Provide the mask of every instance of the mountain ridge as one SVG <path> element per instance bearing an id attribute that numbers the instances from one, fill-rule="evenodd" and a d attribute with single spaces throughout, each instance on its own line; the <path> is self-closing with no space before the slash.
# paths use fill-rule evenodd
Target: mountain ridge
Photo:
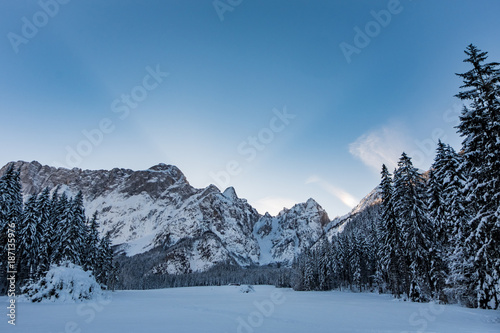
<path id="1" fill-rule="evenodd" d="M 113 244 L 119 253 L 132 256 L 158 248 L 162 250 L 156 263 L 149 273 L 177 274 L 204 271 L 218 263 L 229 262 L 242 266 L 260 265 L 281 263 L 289 265 L 298 254 L 314 244 L 323 236 L 332 237 L 348 219 L 336 218 L 331 221 L 325 210 L 312 198 L 303 203 L 298 203 L 288 209 L 284 209 L 275 216 L 268 214 L 261 215 L 244 198 L 239 198 L 234 187 L 229 187 L 222 191 L 213 185 L 198 189 L 191 186 L 182 171 L 175 166 L 160 163 L 145 170 L 114 168 L 110 170 L 90 170 L 57 168 L 40 164 L 36 161 L 31 162 L 17 161 L 9 163 L 0 170 L 1 175 L 11 163 L 20 170 L 24 197 L 40 192 L 46 187 L 73 195 L 82 190 L 86 212 L 88 216 L 97 211 L 102 233 L 109 233 Z M 331 225 L 335 220 L 337 225 Z"/>

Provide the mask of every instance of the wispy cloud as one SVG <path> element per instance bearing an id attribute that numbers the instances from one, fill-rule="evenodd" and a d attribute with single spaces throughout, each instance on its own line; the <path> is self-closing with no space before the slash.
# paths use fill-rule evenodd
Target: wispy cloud
<path id="1" fill-rule="evenodd" d="M 295 200 L 289 198 L 281 197 L 265 197 L 261 199 L 252 204 L 259 213 L 263 213 L 268 212 L 272 215 L 277 215 L 284 208 L 290 208 L 297 203 Z"/>
<path id="2" fill-rule="evenodd" d="M 360 159 L 363 163 L 379 172 L 383 163 L 391 170 L 395 168 L 400 155 L 408 145 L 408 138 L 401 130 L 401 126 L 390 125 L 364 134 L 349 145 L 349 150 L 352 155 Z"/>
<path id="3" fill-rule="evenodd" d="M 354 208 L 359 202 L 355 197 L 346 191 L 324 180 L 317 176 L 313 175 L 306 180 L 305 184 L 316 184 L 320 186 L 324 190 L 340 200 L 344 204 L 350 208 Z"/>

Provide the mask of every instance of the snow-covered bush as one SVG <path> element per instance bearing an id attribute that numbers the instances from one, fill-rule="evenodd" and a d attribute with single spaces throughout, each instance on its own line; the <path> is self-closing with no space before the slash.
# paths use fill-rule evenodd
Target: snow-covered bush
<path id="1" fill-rule="evenodd" d="M 100 286 L 95 279 L 91 272 L 85 271 L 79 266 L 66 262 L 58 266 L 53 265 L 44 277 L 37 282 L 28 285 L 22 288 L 22 291 L 31 302 L 40 302 L 44 300 L 50 301 L 73 302 L 81 302 L 79 301 L 94 299 L 103 297 L 104 294 Z"/>

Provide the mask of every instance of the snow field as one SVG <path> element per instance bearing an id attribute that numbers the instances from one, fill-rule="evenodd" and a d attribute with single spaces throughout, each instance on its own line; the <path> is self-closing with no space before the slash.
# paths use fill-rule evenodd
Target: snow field
<path id="1" fill-rule="evenodd" d="M 16 326 L 9 325 L 5 314 L 0 325 L 0 332 L 53 333 L 69 332 L 74 333 L 94 332 L 119 333 L 128 332 L 196 332 L 213 333 L 234 332 L 238 333 L 277 332 L 297 333 L 308 332 L 369 332 L 400 333 L 409 332 L 500 333 L 500 311 L 473 309 L 452 305 L 439 305 L 431 303 L 412 303 L 396 300 L 388 295 L 331 291 L 327 292 L 298 292 L 288 289 L 278 289 L 271 286 L 254 286 L 254 292 L 245 293 L 242 287 L 236 286 L 218 287 L 199 287 L 138 291 L 118 291 L 113 293 L 109 299 L 80 303 L 34 303 L 18 302 Z M 0 297 L 0 301 L 6 314 L 8 297 Z"/>

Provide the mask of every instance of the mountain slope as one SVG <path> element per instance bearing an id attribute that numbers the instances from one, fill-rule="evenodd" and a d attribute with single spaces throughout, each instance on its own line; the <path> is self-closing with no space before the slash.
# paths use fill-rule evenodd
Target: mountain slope
<path id="1" fill-rule="evenodd" d="M 350 232 L 354 229 L 358 229 L 373 228 L 373 222 L 378 220 L 379 214 L 379 209 L 381 202 L 381 195 L 377 187 L 362 199 L 359 204 L 355 207 L 347 214 L 341 217 L 336 217 L 324 227 L 326 236 L 330 242 L 332 238 L 339 233 L 346 232 Z"/>

